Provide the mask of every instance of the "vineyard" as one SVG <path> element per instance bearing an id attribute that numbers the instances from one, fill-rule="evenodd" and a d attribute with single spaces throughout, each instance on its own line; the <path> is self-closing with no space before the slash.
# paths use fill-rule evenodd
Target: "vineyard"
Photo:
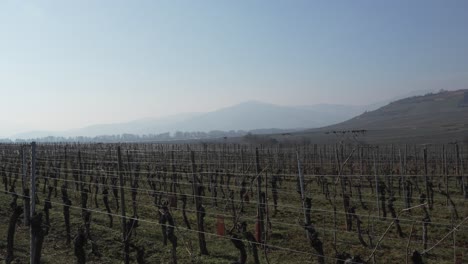
<path id="1" fill-rule="evenodd" d="M 468 178 L 464 173 L 468 158 L 467 147 L 460 144 L 432 145 L 364 145 L 351 144 L 317 145 L 311 144 L 299 145 L 168 144 L 26 144 L 0 144 L 0 258 L 9 263 L 468 263 Z"/>

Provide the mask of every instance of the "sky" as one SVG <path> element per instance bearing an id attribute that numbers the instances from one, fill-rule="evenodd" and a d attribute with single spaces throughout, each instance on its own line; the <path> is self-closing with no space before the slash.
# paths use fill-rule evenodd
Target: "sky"
<path id="1" fill-rule="evenodd" d="M 322 1 L 316 0 L 254 0 L 250 1 L 204 0 L 197 1 L 161 0 L 136 1 L 104 0 L 61 1 L 57 0 L 0 0 L 0 137 L 27 130 L 64 130 L 93 124 L 118 122 L 150 117 L 165 116 L 185 112 L 204 112 L 250 100 L 255 100 L 282 105 L 306 105 L 322 103 L 363 105 L 380 101 L 416 90 L 468 88 L 468 1 L 460 0 L 391 0 Z"/>

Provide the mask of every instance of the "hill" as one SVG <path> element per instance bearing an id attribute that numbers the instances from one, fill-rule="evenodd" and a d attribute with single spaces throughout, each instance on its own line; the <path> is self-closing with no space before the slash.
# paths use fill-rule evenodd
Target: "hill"
<path id="1" fill-rule="evenodd" d="M 458 90 L 456 91 L 444 91 L 437 93 L 432 93 L 421 96 L 415 96 L 395 101 L 374 111 L 369 111 L 346 121 L 333 125 L 317 129 L 313 129 L 295 133 L 288 137 L 290 139 L 296 139 L 300 138 L 318 142 L 329 142 L 338 140 L 344 138 L 353 138 L 336 132 L 366 130 L 365 135 L 359 135 L 356 137 L 358 141 L 371 143 L 376 142 L 384 143 L 388 142 L 401 143 L 430 143 L 462 141 L 467 139 L 468 133 L 468 90 Z M 275 138 L 280 139 L 285 137 L 278 135 Z"/>

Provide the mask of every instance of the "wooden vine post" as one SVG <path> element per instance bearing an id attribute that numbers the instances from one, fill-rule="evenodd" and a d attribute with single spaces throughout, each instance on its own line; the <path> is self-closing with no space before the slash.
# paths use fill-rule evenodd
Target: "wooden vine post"
<path id="1" fill-rule="evenodd" d="M 31 220 L 34 215 L 35 211 L 36 200 L 35 202 L 36 192 L 36 185 L 35 181 L 36 175 L 35 176 L 36 166 L 36 143 L 32 141 L 31 146 L 31 180 L 30 184 L 31 184 L 30 214 L 30 218 Z M 30 225 L 30 262 L 31 264 L 35 263 L 35 259 L 36 245 L 35 241 L 37 239 L 35 234 L 33 231 L 32 225 Z"/>
<path id="2" fill-rule="evenodd" d="M 428 205 L 431 210 L 432 208 L 432 206 L 430 192 L 429 180 L 428 171 L 428 163 L 427 148 L 425 147 L 423 151 L 424 165 L 424 173 L 425 189 Z"/>
<path id="3" fill-rule="evenodd" d="M 297 160 L 299 184 L 300 184 L 301 199 L 302 203 L 302 208 L 304 212 L 304 225 L 306 226 L 310 224 L 307 216 L 305 202 L 304 180 L 304 177 L 302 173 L 300 160 L 299 155 L 300 154 L 296 151 Z M 306 229 L 306 237 L 309 238 L 309 233 Z"/>
<path id="4" fill-rule="evenodd" d="M 79 187 L 80 195 L 83 195 L 84 184 L 83 173 L 82 174 L 83 169 L 81 157 L 81 151 L 78 151 L 78 162 L 79 170 L 78 175 L 79 173 L 79 178 L 80 184 L 79 182 L 80 189 Z"/>
<path id="5" fill-rule="evenodd" d="M 22 169 L 22 186 L 24 198 L 23 197 L 24 207 L 24 222 L 25 226 L 29 226 L 30 206 L 30 198 L 28 198 L 29 194 L 29 190 L 26 185 L 27 181 L 27 177 L 26 160 L 25 145 L 21 147 Z"/>
<path id="6" fill-rule="evenodd" d="M 379 183 L 379 180 L 377 172 L 377 167 L 376 162 L 375 151 L 373 151 L 373 167 L 375 180 L 375 184 L 376 200 L 376 206 L 378 211 L 378 215 L 380 219 L 380 214 L 379 197 L 379 191 L 378 187 Z"/>
<path id="7" fill-rule="evenodd" d="M 119 145 L 117 149 L 118 155 L 118 171 L 120 183 L 121 201 L 121 206 L 122 226 L 122 230 L 124 246 L 124 256 L 125 264 L 129 264 L 130 263 L 129 254 L 129 242 L 127 237 L 126 224 L 125 200 L 124 184 L 122 170 L 122 166 L 121 149 Z"/>
<path id="8" fill-rule="evenodd" d="M 192 184 L 193 192 L 195 197 L 195 201 L 197 220 L 197 225 L 199 242 L 200 252 L 203 255 L 207 255 L 209 254 L 207 248 L 205 239 L 203 217 L 201 214 L 202 209 L 201 200 L 201 194 L 200 189 L 198 185 L 198 180 L 195 173 L 196 172 L 195 163 L 195 156 L 193 151 L 191 151 L 192 174 Z"/>
<path id="9" fill-rule="evenodd" d="M 257 235 L 258 243 L 263 244 L 263 232 L 264 222 L 263 218 L 262 197 L 262 181 L 260 173 L 261 172 L 260 168 L 259 159 L 258 147 L 255 150 L 255 156 L 257 184 L 257 196 L 258 201 L 257 208 L 258 215 L 257 224 L 256 229 L 257 227 Z"/>
<path id="10" fill-rule="evenodd" d="M 464 172 L 463 154 L 463 147 L 460 152 L 460 174 L 462 187 L 464 199 L 467 200 L 468 198 L 468 188 Z"/>

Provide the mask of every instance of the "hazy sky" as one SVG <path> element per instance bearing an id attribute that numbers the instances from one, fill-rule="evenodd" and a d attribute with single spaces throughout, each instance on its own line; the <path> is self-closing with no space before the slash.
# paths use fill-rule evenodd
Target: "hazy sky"
<path id="1" fill-rule="evenodd" d="M 24 129 L 61 130 L 99 123 L 105 123 L 194 111 L 206 111 L 252 99 L 284 105 L 299 105 L 320 103 L 365 104 L 386 99 L 415 90 L 438 88 L 455 89 L 468 87 L 468 1 L 393 0 L 389 1 L 372 0 L 340 1 L 291 0 L 239 1 L 209 0 L 121 1 L 86 0 L 72 1 L 20 1 L 0 0 L 0 137 Z"/>

